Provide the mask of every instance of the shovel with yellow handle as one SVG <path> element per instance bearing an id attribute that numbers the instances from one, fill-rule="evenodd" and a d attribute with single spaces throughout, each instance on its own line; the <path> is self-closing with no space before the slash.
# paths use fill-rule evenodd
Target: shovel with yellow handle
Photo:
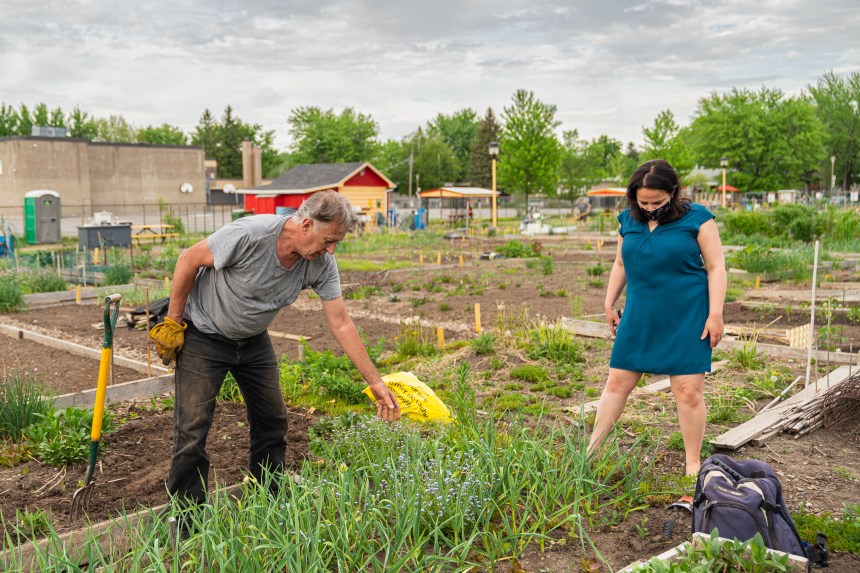
<path id="1" fill-rule="evenodd" d="M 94 485 L 94 476 L 101 435 L 107 384 L 110 373 L 114 329 L 116 324 L 119 311 L 120 293 L 105 297 L 104 320 L 104 340 L 102 346 L 99 371 L 93 415 L 89 453 L 89 464 L 82 487 L 76 490 L 73 495 L 70 514 L 70 520 L 76 520 L 82 508 L 86 509 L 92 496 Z"/>

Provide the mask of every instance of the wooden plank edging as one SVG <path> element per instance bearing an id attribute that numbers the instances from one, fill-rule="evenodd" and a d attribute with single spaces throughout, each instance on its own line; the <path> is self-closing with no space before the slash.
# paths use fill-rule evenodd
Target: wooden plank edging
<path id="1" fill-rule="evenodd" d="M 117 403 L 131 400 L 147 398 L 155 395 L 172 392 L 174 388 L 174 376 L 172 373 L 113 385 L 106 388 L 106 404 Z M 91 408 L 94 402 L 96 390 L 91 389 L 79 392 L 61 395 L 55 398 L 53 402 L 55 408 L 60 409 L 71 407 L 84 407 Z"/>
<path id="2" fill-rule="evenodd" d="M 44 345 L 98 361 L 101 357 L 101 350 L 86 347 L 76 343 L 66 341 L 10 325 L 0 324 L 0 332 L 12 338 L 25 339 Z M 143 374 L 147 374 L 151 371 L 158 374 L 168 374 L 170 370 L 154 363 L 148 368 L 145 363 L 119 356 L 114 353 L 113 358 L 114 365 L 130 369 Z"/>

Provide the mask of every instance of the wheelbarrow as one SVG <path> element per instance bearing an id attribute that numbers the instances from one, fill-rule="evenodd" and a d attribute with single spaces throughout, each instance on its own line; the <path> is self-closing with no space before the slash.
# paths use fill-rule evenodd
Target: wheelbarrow
<path id="1" fill-rule="evenodd" d="M 91 440 L 89 448 L 89 465 L 82 486 L 74 492 L 71 504 L 70 521 L 76 521 L 82 509 L 86 511 L 94 490 L 95 482 L 94 474 L 99 451 L 107 384 L 111 370 L 113 337 L 119 311 L 120 293 L 105 297 L 104 318 L 104 338 L 102 346 L 91 431 Z"/>

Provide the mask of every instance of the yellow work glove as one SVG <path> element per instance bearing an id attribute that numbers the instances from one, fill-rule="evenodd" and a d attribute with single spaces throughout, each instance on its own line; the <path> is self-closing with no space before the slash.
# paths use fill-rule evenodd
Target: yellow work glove
<path id="1" fill-rule="evenodd" d="M 158 324 L 150 330 L 150 336 L 154 341 L 157 353 L 165 365 L 169 365 L 174 361 L 184 344 L 184 332 L 187 328 L 187 324 L 183 321 L 181 324 L 176 322 L 169 317 L 165 317 L 164 322 Z"/>

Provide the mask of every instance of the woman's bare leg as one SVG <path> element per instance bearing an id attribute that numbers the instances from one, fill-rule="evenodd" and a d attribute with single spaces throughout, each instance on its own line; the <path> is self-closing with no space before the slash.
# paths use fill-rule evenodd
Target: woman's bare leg
<path id="1" fill-rule="evenodd" d="M 588 447 L 588 454 L 592 453 L 609 433 L 622 413 L 629 395 L 641 377 L 643 373 L 611 368 L 598 405 L 593 432 Z"/>
<path id="2" fill-rule="evenodd" d="M 705 375 L 703 374 L 676 376 L 671 377 L 671 388 L 677 404 L 678 417 L 685 448 L 686 466 L 685 470 L 687 475 L 696 475 L 701 465 L 700 457 L 707 417 L 707 411 L 703 396 L 704 379 Z"/>

